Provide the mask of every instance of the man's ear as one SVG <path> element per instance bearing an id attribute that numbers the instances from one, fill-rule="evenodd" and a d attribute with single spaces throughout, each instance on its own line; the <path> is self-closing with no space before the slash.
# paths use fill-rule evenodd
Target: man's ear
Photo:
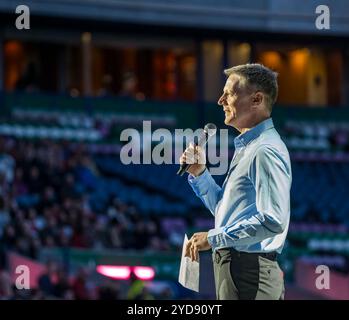
<path id="1" fill-rule="evenodd" d="M 258 91 L 257 92 L 256 91 L 252 97 L 252 104 L 255 108 L 256 107 L 262 104 L 264 100 L 264 94 L 262 92 Z"/>

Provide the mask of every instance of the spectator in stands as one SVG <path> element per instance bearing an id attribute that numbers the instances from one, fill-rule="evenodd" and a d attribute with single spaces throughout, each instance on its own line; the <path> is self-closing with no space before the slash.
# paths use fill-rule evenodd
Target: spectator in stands
<path id="1" fill-rule="evenodd" d="M 14 177 L 15 163 L 15 161 L 11 155 L 5 153 L 1 153 L 3 154 L 0 154 L 0 195 L 6 196 L 9 192 L 10 190 L 10 186 L 13 181 Z"/>
<path id="2" fill-rule="evenodd" d="M 6 183 L 11 184 L 14 178 L 15 165 L 15 161 L 11 155 L 2 153 L 4 154 L 0 154 L 0 174 L 4 175 L 4 176 Z"/>
<path id="3" fill-rule="evenodd" d="M 30 189 L 31 193 L 35 194 L 39 194 L 42 189 L 44 185 L 44 178 L 42 172 L 41 174 L 37 165 L 33 165 L 30 169 L 29 176 L 27 180 L 28 189 Z"/>
<path id="4" fill-rule="evenodd" d="M 110 227 L 108 231 L 107 232 L 107 246 L 110 248 L 115 248 L 113 249 L 119 248 L 119 249 L 123 248 L 123 244 L 122 235 L 121 237 L 122 228 L 118 222 L 116 218 L 114 218 L 110 220 Z"/>
<path id="5" fill-rule="evenodd" d="M 54 296 L 55 294 L 55 283 L 57 280 L 57 265 L 54 261 L 50 260 L 46 262 L 46 269 L 44 273 L 38 278 L 38 284 L 39 288 L 43 293 L 44 294 L 50 297 Z"/>
<path id="6" fill-rule="evenodd" d="M 0 196 L 0 238 L 2 237 L 5 226 L 9 223 L 11 218 L 7 207 L 6 206 L 5 199 L 1 194 Z"/>
<path id="7" fill-rule="evenodd" d="M 144 100 L 145 97 L 144 94 L 138 91 L 138 81 L 136 75 L 132 72 L 128 71 L 130 72 L 125 72 L 122 77 L 122 82 L 121 89 L 118 95 L 123 98 L 128 98 L 140 100 Z"/>
<path id="8" fill-rule="evenodd" d="M 129 289 L 127 293 L 127 299 L 130 300 L 154 300 L 154 297 L 149 291 L 146 287 L 145 282 L 139 279 L 132 273 L 131 276 Z"/>
<path id="9" fill-rule="evenodd" d="M 13 297 L 13 293 L 12 282 L 10 275 L 6 270 L 3 265 L 0 265 L 0 300 L 8 300 L 12 298 Z"/>
<path id="10" fill-rule="evenodd" d="M 87 275 L 88 277 L 87 271 L 85 268 L 81 267 L 78 271 L 76 277 L 73 282 L 72 286 L 76 300 L 89 300 L 91 297 L 88 289 L 87 282 Z"/>
<path id="11" fill-rule="evenodd" d="M 66 271 L 62 268 L 60 268 L 57 273 L 57 280 L 55 284 L 54 285 L 53 291 L 55 296 L 61 299 L 70 299 L 74 294 L 72 290 L 72 287 L 70 283 L 69 277 Z"/>
<path id="12" fill-rule="evenodd" d="M 98 290 L 98 300 L 117 300 L 121 299 L 121 295 L 120 288 L 117 282 L 115 281 L 113 282 L 111 281 L 101 286 Z"/>
<path id="13" fill-rule="evenodd" d="M 104 74 L 102 78 L 102 85 L 100 89 L 98 90 L 97 95 L 100 97 L 105 97 L 112 96 L 114 95 L 113 84 L 113 79 L 112 75 L 108 74 Z"/>
<path id="14" fill-rule="evenodd" d="M 6 249 L 10 250 L 15 249 L 16 239 L 16 232 L 13 224 L 11 223 L 9 224 L 7 224 L 4 230 L 2 238 L 2 242 L 5 248 Z"/>
<path id="15" fill-rule="evenodd" d="M 21 167 L 17 167 L 15 171 L 15 174 L 12 188 L 14 197 L 20 196 L 28 193 L 28 189 L 26 184 L 24 183 L 23 178 L 23 170 Z"/>

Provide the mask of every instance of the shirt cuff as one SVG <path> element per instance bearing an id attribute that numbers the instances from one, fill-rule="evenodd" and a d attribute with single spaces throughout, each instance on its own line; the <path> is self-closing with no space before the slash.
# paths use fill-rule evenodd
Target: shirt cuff
<path id="1" fill-rule="evenodd" d="M 208 242 L 212 248 L 212 250 L 214 250 L 219 247 L 225 247 L 224 231 L 224 227 L 219 227 L 221 228 L 217 228 L 209 230 L 208 233 L 207 238 Z"/>

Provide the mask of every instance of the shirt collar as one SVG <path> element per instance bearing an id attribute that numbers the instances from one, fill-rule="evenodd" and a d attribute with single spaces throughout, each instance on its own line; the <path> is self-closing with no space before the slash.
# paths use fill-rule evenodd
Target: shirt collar
<path id="1" fill-rule="evenodd" d="M 236 149 L 242 147 L 247 146 L 248 143 L 255 139 L 263 132 L 269 129 L 274 128 L 274 126 L 272 118 L 268 118 L 249 130 L 237 136 L 234 140 L 234 144 Z"/>

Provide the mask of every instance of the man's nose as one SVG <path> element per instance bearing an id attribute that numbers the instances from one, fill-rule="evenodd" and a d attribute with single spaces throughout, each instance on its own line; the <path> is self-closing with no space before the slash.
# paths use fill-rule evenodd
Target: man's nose
<path id="1" fill-rule="evenodd" d="M 221 98 L 218 99 L 218 105 L 222 106 L 223 104 L 223 95 L 219 97 Z"/>

